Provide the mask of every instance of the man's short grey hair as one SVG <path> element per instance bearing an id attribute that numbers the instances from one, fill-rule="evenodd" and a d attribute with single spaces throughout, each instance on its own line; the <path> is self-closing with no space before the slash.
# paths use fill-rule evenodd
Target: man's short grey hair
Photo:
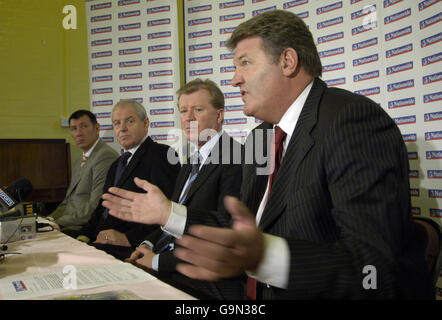
<path id="1" fill-rule="evenodd" d="M 116 103 L 112 110 L 112 115 L 117 107 L 123 107 L 127 105 L 130 105 L 134 107 L 136 111 L 137 114 L 141 120 L 143 120 L 147 118 L 147 114 L 146 110 L 143 105 L 142 105 L 136 101 L 131 99 L 121 99 L 120 101 Z"/>

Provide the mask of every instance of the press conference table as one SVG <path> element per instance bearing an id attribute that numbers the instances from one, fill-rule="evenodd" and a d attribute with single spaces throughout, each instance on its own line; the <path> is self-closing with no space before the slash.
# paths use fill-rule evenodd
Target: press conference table
<path id="1" fill-rule="evenodd" d="M 54 229 L 54 231 L 38 233 L 34 239 L 13 242 L 8 245 L 8 252 L 17 252 L 21 254 L 8 254 L 0 263 L 0 299 L 16 300 L 35 299 L 71 299 L 80 297 L 87 298 L 97 296 L 102 300 L 107 298 L 112 299 L 123 296 L 127 299 L 158 300 L 193 300 L 194 298 L 183 291 L 179 290 L 136 267 L 116 259 L 112 256 L 82 242 L 76 240 Z M 47 287 L 60 287 L 61 280 L 63 280 L 63 287 L 56 290 L 48 290 Z M 102 283 L 94 283 L 98 278 Z M 39 289 L 34 290 L 31 285 Z"/>

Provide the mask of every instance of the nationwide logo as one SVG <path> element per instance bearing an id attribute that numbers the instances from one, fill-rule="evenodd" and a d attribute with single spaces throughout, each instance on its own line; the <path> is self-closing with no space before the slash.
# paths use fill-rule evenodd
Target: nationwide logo
<path id="1" fill-rule="evenodd" d="M 171 70 L 159 70 L 157 71 L 153 71 L 149 72 L 149 77 L 153 77 L 166 76 L 171 76 L 173 75 L 173 71 Z"/>
<path id="2" fill-rule="evenodd" d="M 239 98 L 241 97 L 241 93 L 239 92 L 226 92 L 225 91 L 224 96 L 226 99 L 235 98 Z"/>
<path id="3" fill-rule="evenodd" d="M 299 18 L 304 19 L 308 18 L 309 16 L 309 12 L 307 11 L 299 13 L 296 14 Z"/>
<path id="4" fill-rule="evenodd" d="M 362 17 L 368 15 L 373 12 L 376 12 L 376 5 L 370 5 L 372 6 L 367 6 L 365 7 L 361 10 L 356 11 L 352 13 L 351 14 L 351 20 L 354 20 Z"/>
<path id="5" fill-rule="evenodd" d="M 159 115 L 167 115 L 174 114 L 174 109 L 172 108 L 165 108 L 161 109 L 151 109 L 150 111 L 150 115 L 156 116 Z"/>
<path id="6" fill-rule="evenodd" d="M 343 23 L 343 16 L 339 16 L 341 17 L 332 18 L 334 19 L 327 20 L 317 23 L 317 29 L 321 29 L 333 26 L 339 24 Z"/>
<path id="7" fill-rule="evenodd" d="M 386 8 L 396 4 L 403 1 L 404 0 L 384 0 L 383 3 L 383 7 Z"/>
<path id="8" fill-rule="evenodd" d="M 420 197 L 420 192 L 418 188 L 410 188 L 410 196 L 415 197 Z"/>
<path id="9" fill-rule="evenodd" d="M 420 11 L 424 10 L 433 5 L 441 1 L 439 0 L 427 0 L 420 2 L 418 5 L 419 11 Z"/>
<path id="10" fill-rule="evenodd" d="M 103 21 L 110 20 L 112 19 L 112 15 L 110 14 L 106 14 L 108 15 L 104 15 L 91 17 L 90 21 L 93 22 L 91 23 Z"/>
<path id="11" fill-rule="evenodd" d="M 369 63 L 373 62 L 378 61 L 379 57 L 378 54 L 375 54 L 364 57 L 358 58 L 353 60 L 353 65 L 354 67 Z"/>
<path id="12" fill-rule="evenodd" d="M 442 91 L 440 92 L 438 92 L 424 95 L 423 97 L 423 101 L 424 103 L 428 103 L 442 100 Z"/>
<path id="13" fill-rule="evenodd" d="M 129 80 L 138 79 L 142 78 L 142 74 L 141 72 L 139 73 L 134 73 L 120 74 L 119 76 L 119 80 Z"/>
<path id="14" fill-rule="evenodd" d="M 380 77 L 379 76 L 379 70 L 375 70 L 370 72 L 365 73 L 357 74 L 353 76 L 353 82 L 357 82 L 371 79 Z"/>
<path id="15" fill-rule="evenodd" d="M 92 82 L 96 82 L 111 81 L 113 80 L 113 76 L 111 75 L 106 75 L 104 76 L 96 76 L 92 78 Z"/>
<path id="16" fill-rule="evenodd" d="M 220 83 L 221 86 L 226 86 L 231 85 L 231 79 L 223 79 L 225 80 L 221 80 Z"/>
<path id="17" fill-rule="evenodd" d="M 113 93 L 113 88 L 101 88 L 97 89 L 93 89 L 92 93 L 95 95 L 98 94 L 106 94 Z"/>
<path id="18" fill-rule="evenodd" d="M 91 10 L 98 10 L 107 8 L 111 8 L 112 7 L 112 3 L 111 2 L 107 2 L 105 3 L 98 4 L 92 5 L 90 6 Z"/>
<path id="19" fill-rule="evenodd" d="M 331 35 L 322 36 L 318 38 L 318 44 L 324 43 L 344 38 L 344 32 L 337 32 L 339 33 L 329 34 Z"/>
<path id="20" fill-rule="evenodd" d="M 103 27 L 91 29 L 91 34 L 99 34 L 103 33 L 112 32 L 112 26 L 107 26 L 109 27 Z"/>
<path id="21" fill-rule="evenodd" d="M 150 125 L 151 128 L 159 128 L 170 127 L 174 127 L 174 121 L 161 121 L 157 122 L 151 122 Z"/>
<path id="22" fill-rule="evenodd" d="M 151 135 L 152 140 L 157 141 L 175 140 L 177 139 L 177 136 L 174 134 L 161 134 L 157 135 Z"/>
<path id="23" fill-rule="evenodd" d="M 123 31 L 137 29 L 141 28 L 141 23 L 133 23 L 131 24 L 119 25 L 118 28 L 119 31 Z"/>
<path id="24" fill-rule="evenodd" d="M 206 30 L 204 31 L 192 32 L 188 34 L 188 38 L 191 39 L 195 38 L 208 36 L 212 36 L 212 30 Z"/>
<path id="25" fill-rule="evenodd" d="M 138 54 L 142 53 L 142 49 L 140 48 L 133 48 L 129 49 L 123 49 L 119 50 L 119 55 L 125 55 L 134 54 Z"/>
<path id="26" fill-rule="evenodd" d="M 134 35 L 136 36 L 119 37 L 119 43 L 123 43 L 130 42 L 140 41 L 141 39 L 141 35 Z"/>
<path id="27" fill-rule="evenodd" d="M 143 90 L 143 86 L 141 85 L 135 85 L 133 86 L 124 86 L 120 87 L 120 92 L 130 92 L 141 91 Z"/>
<path id="28" fill-rule="evenodd" d="M 147 26 L 150 27 L 158 26 L 163 25 L 171 24 L 171 20 L 170 18 L 167 18 L 163 19 L 151 20 L 147 22 Z"/>
<path id="29" fill-rule="evenodd" d="M 392 49 L 386 51 L 386 58 L 390 58 L 398 55 L 413 51 L 413 46 L 410 42 L 409 44 Z"/>
<path id="30" fill-rule="evenodd" d="M 350 4 L 352 5 L 361 1 L 363 0 L 350 0 Z"/>
<path id="31" fill-rule="evenodd" d="M 228 21 L 241 19 L 245 18 L 245 13 L 237 13 L 239 14 L 235 14 L 225 15 L 219 16 L 219 21 Z"/>
<path id="32" fill-rule="evenodd" d="M 411 207 L 411 213 L 414 215 L 421 215 L 421 208 L 419 207 Z"/>
<path id="33" fill-rule="evenodd" d="M 402 135 L 404 142 L 415 142 L 417 139 L 417 134 L 413 133 L 411 134 L 406 134 Z"/>
<path id="34" fill-rule="evenodd" d="M 412 27 L 411 25 L 404 28 L 388 33 L 385 36 L 385 41 L 389 41 L 412 33 Z"/>
<path id="35" fill-rule="evenodd" d="M 283 4 L 283 9 L 287 9 L 292 8 L 296 6 L 307 4 L 308 4 L 308 0 L 297 0 L 293 1 L 290 1 Z"/>
<path id="36" fill-rule="evenodd" d="M 225 54 L 220 54 L 220 60 L 224 60 L 233 59 L 234 55 L 234 53 L 223 53 Z"/>
<path id="37" fill-rule="evenodd" d="M 246 124 L 247 124 L 247 118 L 232 118 L 230 119 L 224 119 L 223 124 L 228 125 Z"/>
<path id="38" fill-rule="evenodd" d="M 324 65 L 323 68 L 323 72 L 328 72 L 333 71 L 340 70 L 345 68 L 345 62 L 341 62 L 339 63 L 327 65 Z"/>
<path id="39" fill-rule="evenodd" d="M 97 101 L 93 101 L 92 105 L 95 107 L 108 106 L 114 105 L 113 104 L 113 100 L 101 100 Z"/>
<path id="40" fill-rule="evenodd" d="M 124 18 L 132 17 L 136 16 L 140 16 L 140 10 L 136 10 L 132 11 L 122 12 L 118 13 L 118 17 L 119 19 Z"/>
<path id="41" fill-rule="evenodd" d="M 318 15 L 332 11 L 339 9 L 341 9 L 343 6 L 342 1 L 340 1 L 326 6 L 317 8 L 316 10 L 316 14 Z"/>
<path id="42" fill-rule="evenodd" d="M 212 18 L 210 17 L 206 17 L 208 18 L 203 18 L 191 20 L 188 21 L 188 26 L 192 26 L 204 24 L 212 23 Z"/>
<path id="43" fill-rule="evenodd" d="M 221 41 L 220 40 L 219 45 L 221 48 L 226 46 L 226 41 Z"/>
<path id="44" fill-rule="evenodd" d="M 384 24 L 388 24 L 402 19 L 411 15 L 411 8 L 409 8 L 405 10 L 386 17 L 384 19 Z"/>
<path id="45" fill-rule="evenodd" d="M 220 67 L 220 72 L 222 73 L 235 72 L 236 68 L 233 66 L 223 66 L 225 67 Z"/>
<path id="46" fill-rule="evenodd" d="M 149 33 L 147 38 L 150 39 L 155 39 L 162 38 L 171 37 L 171 32 L 169 31 L 165 31 L 167 32 L 159 32 L 153 33 Z"/>
<path id="47" fill-rule="evenodd" d="M 260 119 L 256 118 L 255 118 L 254 122 L 257 123 L 263 123 L 264 121 Z"/>
<path id="48" fill-rule="evenodd" d="M 229 130 L 228 133 L 231 137 L 247 137 L 248 133 L 247 131 L 241 130 Z"/>
<path id="49" fill-rule="evenodd" d="M 418 153 L 416 152 L 408 152 L 408 159 L 411 160 L 418 160 Z"/>
<path id="50" fill-rule="evenodd" d="M 134 61 L 129 61 L 119 62 L 119 66 L 120 68 L 131 67 L 141 66 L 142 64 L 142 60 L 136 60 Z"/>
<path id="51" fill-rule="evenodd" d="M 425 141 L 437 140 L 441 140 L 442 138 L 442 131 L 434 131 L 432 132 L 425 132 Z"/>
<path id="52" fill-rule="evenodd" d="M 378 44 L 378 38 L 376 37 L 374 38 L 373 38 L 356 43 L 352 44 L 352 51 L 354 51 L 370 47 Z"/>
<path id="53" fill-rule="evenodd" d="M 99 119 L 111 118 L 111 112 L 104 112 L 100 113 L 94 113 L 94 114 L 98 120 Z"/>
<path id="54" fill-rule="evenodd" d="M 355 27 L 357 28 L 352 28 L 352 36 L 357 35 L 364 32 L 377 28 L 377 21 L 372 21 L 372 22 L 365 24 L 361 26 Z"/>
<path id="55" fill-rule="evenodd" d="M 345 53 L 344 52 L 344 47 L 340 47 L 338 48 L 333 49 L 322 51 L 321 51 L 318 53 L 321 58 L 323 58 L 337 55 Z"/>
<path id="56" fill-rule="evenodd" d="M 409 88 L 414 87 L 414 81 L 413 79 L 409 79 L 411 80 L 402 81 L 394 83 L 388 84 L 387 87 L 387 91 L 389 92 L 406 89 Z"/>
<path id="57" fill-rule="evenodd" d="M 170 6 L 161 6 L 157 7 L 149 8 L 147 10 L 147 14 L 154 14 L 162 12 L 170 12 Z"/>
<path id="58" fill-rule="evenodd" d="M 386 68 L 386 74 L 389 75 L 400 72 L 413 69 L 413 61 L 409 61 L 409 62 L 404 63 L 389 67 Z"/>
<path id="59" fill-rule="evenodd" d="M 213 57 L 211 56 L 202 56 L 204 57 L 199 57 L 189 58 L 189 63 L 192 64 L 205 62 L 209 62 L 213 60 Z"/>
<path id="60" fill-rule="evenodd" d="M 417 170 L 409 170 L 409 178 L 419 178 L 419 171 Z"/>
<path id="61" fill-rule="evenodd" d="M 442 177 L 442 170 L 427 170 L 427 177 L 430 179 L 441 179 Z"/>
<path id="62" fill-rule="evenodd" d="M 211 49 L 212 47 L 212 43 L 205 43 L 201 44 L 189 45 L 189 51 L 194 51 L 207 49 Z"/>
<path id="63" fill-rule="evenodd" d="M 277 9 L 276 6 L 272 6 L 270 7 L 269 7 L 257 10 L 253 10 L 252 12 L 252 16 L 258 15 L 267 11 L 275 10 Z"/>
<path id="64" fill-rule="evenodd" d="M 442 150 L 429 150 L 431 151 L 426 151 L 426 159 L 431 160 L 442 159 Z"/>
<path id="65" fill-rule="evenodd" d="M 112 67 L 112 63 L 107 63 L 103 64 L 98 64 L 92 65 L 92 70 L 98 70 L 111 69 Z"/>
<path id="66" fill-rule="evenodd" d="M 213 69 L 211 68 L 206 68 L 208 69 L 191 70 L 190 69 L 189 75 L 192 76 L 197 76 L 204 75 L 213 74 Z"/>
<path id="67" fill-rule="evenodd" d="M 427 38 L 422 39 L 421 42 L 421 46 L 422 48 L 433 44 L 437 43 L 442 40 L 442 32 L 439 33 L 434 35 Z"/>
<path id="68" fill-rule="evenodd" d="M 233 31 L 237 28 L 235 27 L 229 27 L 227 28 L 220 28 L 219 31 L 220 34 L 228 34 L 233 33 Z"/>
<path id="69" fill-rule="evenodd" d="M 225 106 L 224 110 L 227 112 L 238 111 L 242 111 L 244 107 L 244 105 L 233 105 L 229 106 Z"/>
<path id="70" fill-rule="evenodd" d="M 244 6 L 244 0 L 238 0 L 240 1 L 236 1 L 224 2 L 219 4 L 219 9 L 223 9 L 235 7 L 242 6 Z"/>
<path id="71" fill-rule="evenodd" d="M 136 101 L 141 104 L 143 103 L 143 98 L 128 98 L 135 101 Z"/>
<path id="72" fill-rule="evenodd" d="M 397 100 L 388 101 L 388 108 L 390 109 L 402 107 L 408 106 L 415 105 L 415 97 L 408 97 L 410 98 L 406 98 Z"/>
<path id="73" fill-rule="evenodd" d="M 433 63 L 439 62 L 442 58 L 442 52 L 439 52 L 439 53 L 429 56 L 422 58 L 422 66 L 426 66 Z"/>
<path id="74" fill-rule="evenodd" d="M 112 56 L 112 51 L 102 51 L 104 52 L 100 52 L 92 53 L 91 57 L 94 59 L 97 58 L 107 57 Z"/>
<path id="75" fill-rule="evenodd" d="M 200 12 L 207 11 L 211 11 L 212 9 L 212 5 L 208 4 L 210 5 L 205 5 L 193 7 L 188 8 L 188 13 L 190 14 Z"/>
<path id="76" fill-rule="evenodd" d="M 346 83 L 346 79 L 344 76 L 343 78 L 339 78 L 326 80 L 325 81 L 327 85 L 327 86 L 331 87 L 329 86 L 333 86 L 344 85 Z"/>
<path id="77" fill-rule="evenodd" d="M 162 102 L 166 102 L 173 101 L 173 97 L 172 95 L 169 95 L 165 96 L 154 96 L 149 98 L 149 101 L 152 103 Z"/>
<path id="78" fill-rule="evenodd" d="M 370 88 L 359 90 L 354 91 L 354 93 L 366 96 L 375 95 L 380 93 L 380 87 L 372 87 L 374 88 Z"/>
<path id="79" fill-rule="evenodd" d="M 119 0 L 118 2 L 118 6 L 124 6 L 129 5 L 136 4 L 140 3 L 140 0 Z"/>
<path id="80" fill-rule="evenodd" d="M 96 40 L 91 42 L 91 46 L 96 46 L 107 45 L 112 44 L 112 39 L 103 39 L 99 40 Z"/>
<path id="81" fill-rule="evenodd" d="M 169 89 L 173 88 L 173 83 L 169 82 L 170 83 L 162 83 L 150 84 L 149 86 L 149 90 L 167 89 Z"/>
<path id="82" fill-rule="evenodd" d="M 172 44 L 163 44 L 161 45 L 156 45 L 148 46 L 148 52 L 152 52 L 161 51 L 171 50 L 172 48 Z"/>
<path id="83" fill-rule="evenodd" d="M 106 124 L 104 125 L 100 125 L 100 131 L 106 131 L 113 130 L 113 125 L 111 124 Z"/>
<path id="84" fill-rule="evenodd" d="M 442 209 L 434 208 L 430 208 L 429 211 L 430 216 L 433 217 L 440 217 L 438 218 L 442 217 Z M 439 296 L 442 296 L 442 292 L 439 292 Z"/>
<path id="85" fill-rule="evenodd" d="M 425 76 L 421 79 L 423 79 L 423 85 L 428 84 L 436 82 L 442 80 L 442 72 L 438 72 L 440 73 L 437 73 Z"/>
<path id="86" fill-rule="evenodd" d="M 415 115 L 411 115 L 411 116 L 398 117 L 394 118 L 393 119 L 397 125 L 401 125 L 408 124 L 416 123 L 416 117 Z"/>
<path id="87" fill-rule="evenodd" d="M 114 142 L 114 138 L 112 137 L 101 137 L 101 140 L 106 143 L 112 143 Z"/>
<path id="88" fill-rule="evenodd" d="M 428 192 L 428 197 L 431 198 L 442 198 L 442 190 L 440 189 L 429 189 Z"/>
<path id="89" fill-rule="evenodd" d="M 172 63 L 172 57 L 161 57 L 159 58 L 154 58 L 148 59 L 148 63 L 149 65 L 153 64 L 168 63 Z"/>
<path id="90" fill-rule="evenodd" d="M 428 27 L 440 21 L 441 21 L 442 17 L 442 12 L 439 13 L 433 16 L 428 18 L 421 21 L 420 20 L 419 26 L 420 24 L 420 29 L 423 29 Z"/>

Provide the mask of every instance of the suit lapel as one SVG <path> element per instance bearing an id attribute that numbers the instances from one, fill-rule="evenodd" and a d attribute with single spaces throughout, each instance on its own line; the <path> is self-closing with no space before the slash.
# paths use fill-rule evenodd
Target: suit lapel
<path id="1" fill-rule="evenodd" d="M 137 168 L 145 153 L 148 152 L 149 147 L 152 142 L 153 142 L 150 137 L 147 137 L 145 141 L 142 143 L 133 156 L 133 157 L 122 174 L 116 186 L 120 187 L 125 184 L 126 180 L 130 177 L 131 177 L 132 172 Z"/>
<path id="2" fill-rule="evenodd" d="M 318 79 L 316 79 L 303 107 L 299 118 L 287 149 L 277 176 L 272 186 L 272 189 L 262 216 L 260 223 L 261 228 L 264 230 L 283 213 L 286 205 L 286 201 L 289 196 L 287 191 L 294 178 L 299 165 L 306 155 L 314 145 L 314 140 L 310 134 L 317 121 L 318 110 L 320 99 L 326 87 L 324 82 Z"/>
<path id="3" fill-rule="evenodd" d="M 191 170 L 191 165 L 189 164 L 189 160 L 184 164 L 183 165 L 179 172 L 176 182 L 173 195 L 171 200 L 177 202 L 179 201 L 179 198 L 183 188 L 187 180 Z"/>

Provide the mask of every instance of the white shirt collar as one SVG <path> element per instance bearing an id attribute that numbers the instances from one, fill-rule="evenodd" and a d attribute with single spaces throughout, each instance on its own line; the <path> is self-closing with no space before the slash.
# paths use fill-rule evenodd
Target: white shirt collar
<path id="1" fill-rule="evenodd" d="M 100 139 L 100 137 L 98 137 L 98 138 L 92 146 L 87 152 L 83 152 L 83 156 L 86 156 L 84 157 L 89 158 L 94 149 L 98 143 L 98 142 Z"/>
<path id="2" fill-rule="evenodd" d="M 223 133 L 223 130 L 220 131 L 208 141 L 198 150 L 200 154 L 200 160 L 201 165 L 204 164 L 212 150 L 215 145 L 216 144 Z"/>
<path id="3" fill-rule="evenodd" d="M 127 163 L 129 163 L 133 157 L 133 156 L 142 143 L 147 139 L 148 135 L 147 133 L 140 143 L 136 146 L 132 148 L 127 150 L 125 149 L 124 148 L 124 152 L 130 152 L 131 154 L 132 155 L 128 158 Z"/>

